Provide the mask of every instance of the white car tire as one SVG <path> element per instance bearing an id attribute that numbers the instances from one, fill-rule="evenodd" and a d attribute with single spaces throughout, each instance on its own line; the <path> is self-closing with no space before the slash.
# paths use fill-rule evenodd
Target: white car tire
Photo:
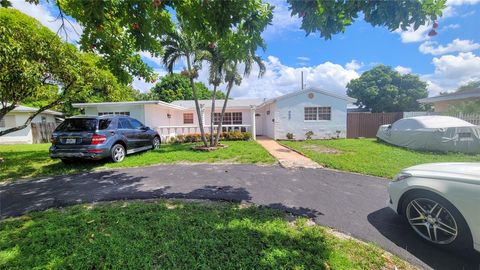
<path id="1" fill-rule="evenodd" d="M 415 232 L 418 235 L 428 242 L 435 245 L 443 248 L 460 250 L 473 249 L 473 242 L 470 230 L 464 218 L 457 208 L 447 200 L 439 195 L 430 191 L 422 190 L 416 190 L 408 193 L 403 200 L 402 205 L 402 212 L 406 221 Z"/>

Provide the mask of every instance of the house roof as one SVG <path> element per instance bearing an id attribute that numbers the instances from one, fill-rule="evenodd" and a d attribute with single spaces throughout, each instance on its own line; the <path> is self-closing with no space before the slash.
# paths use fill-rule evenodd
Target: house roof
<path id="1" fill-rule="evenodd" d="M 114 106 L 135 105 L 141 105 L 150 104 L 163 105 L 167 107 L 182 110 L 186 109 L 185 108 L 174 104 L 156 100 L 157 101 L 137 101 L 117 102 L 110 102 L 90 103 L 74 103 L 71 105 L 75 108 L 98 107 L 96 106 Z"/>
<path id="2" fill-rule="evenodd" d="M 31 107 L 20 105 L 18 105 L 11 111 L 16 112 L 21 112 L 34 113 L 38 111 L 38 108 Z M 60 116 L 64 115 L 60 112 L 55 111 L 51 110 L 46 110 L 41 113 L 43 114 L 48 114 Z"/>
<path id="3" fill-rule="evenodd" d="M 461 100 L 473 98 L 480 98 L 480 88 L 476 88 L 474 89 L 466 90 L 438 96 L 420 99 L 418 99 L 418 102 L 423 103 L 431 103 L 443 101 L 448 101 Z"/>
<path id="4" fill-rule="evenodd" d="M 265 99 L 231 99 L 233 100 L 228 100 L 228 106 L 229 108 L 234 107 L 244 107 L 257 106 L 263 103 Z M 172 104 L 186 108 L 195 108 L 195 104 L 194 100 L 177 100 L 179 101 L 174 101 L 170 104 Z M 211 107 L 211 100 L 199 100 L 199 104 L 203 105 L 206 109 Z M 223 105 L 225 100 L 221 99 L 222 100 L 216 100 L 215 104 L 216 108 L 221 108 Z"/>
<path id="5" fill-rule="evenodd" d="M 261 106 L 275 102 L 281 100 L 288 98 L 305 93 L 310 92 L 315 92 L 326 95 L 353 103 L 357 101 L 356 99 L 349 97 L 345 95 L 336 94 L 319 88 L 307 88 L 307 89 L 296 91 L 265 101 Z"/>

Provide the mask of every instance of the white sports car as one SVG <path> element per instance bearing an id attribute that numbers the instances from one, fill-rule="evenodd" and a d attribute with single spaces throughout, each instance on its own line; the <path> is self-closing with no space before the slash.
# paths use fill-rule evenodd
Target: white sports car
<path id="1" fill-rule="evenodd" d="M 440 246 L 458 249 L 474 249 L 480 252 L 480 163 L 434 163 L 415 166 L 405 169 L 395 177 L 389 185 L 388 190 L 390 197 L 387 204 L 397 213 L 404 216 L 414 231 L 420 236 L 430 242 Z"/>

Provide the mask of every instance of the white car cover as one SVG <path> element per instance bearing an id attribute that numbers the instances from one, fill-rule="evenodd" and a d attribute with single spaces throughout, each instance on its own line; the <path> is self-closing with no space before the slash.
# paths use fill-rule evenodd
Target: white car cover
<path id="1" fill-rule="evenodd" d="M 417 150 L 449 152 L 459 152 L 471 154 L 480 154 L 480 127 L 454 117 L 444 116 L 420 116 L 401 119 L 390 125 L 381 125 L 377 133 L 377 138 L 391 144 Z"/>

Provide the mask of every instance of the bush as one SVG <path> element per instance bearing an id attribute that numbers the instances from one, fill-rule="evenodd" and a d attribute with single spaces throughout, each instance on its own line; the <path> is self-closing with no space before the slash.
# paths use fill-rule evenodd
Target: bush
<path id="1" fill-rule="evenodd" d="M 233 131 L 231 132 L 224 132 L 220 133 L 219 139 L 221 140 L 232 141 L 247 141 L 252 139 L 252 134 L 249 132 L 245 132 Z M 177 135 L 172 141 L 177 144 L 186 143 L 190 143 L 201 142 L 201 134 L 188 134 L 184 135 Z M 206 134 L 207 139 L 208 141 L 209 135 L 210 134 Z"/>
<path id="2" fill-rule="evenodd" d="M 286 135 L 287 139 L 292 140 L 293 140 L 294 136 L 293 133 L 287 133 Z"/>
<path id="3" fill-rule="evenodd" d="M 313 131 L 309 131 L 305 133 L 305 136 L 307 140 L 313 139 L 312 138 L 313 134 L 314 135 Z"/>

